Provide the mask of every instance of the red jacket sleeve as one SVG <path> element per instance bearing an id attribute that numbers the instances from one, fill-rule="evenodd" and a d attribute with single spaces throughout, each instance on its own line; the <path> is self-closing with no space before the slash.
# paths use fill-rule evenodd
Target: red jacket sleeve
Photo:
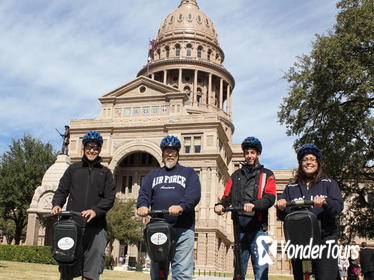
<path id="1" fill-rule="evenodd" d="M 226 183 L 224 193 L 219 203 L 217 204 L 220 204 L 224 206 L 225 207 L 227 207 L 231 205 L 231 196 L 232 184 L 232 180 L 230 176 L 230 180 Z"/>

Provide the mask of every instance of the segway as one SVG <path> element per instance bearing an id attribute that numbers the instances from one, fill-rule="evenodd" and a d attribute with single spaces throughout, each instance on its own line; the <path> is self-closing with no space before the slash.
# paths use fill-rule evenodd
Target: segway
<path id="1" fill-rule="evenodd" d="M 295 200 L 297 201 L 287 202 L 286 207 L 300 207 L 302 208 L 291 212 L 285 217 L 283 227 L 286 241 L 291 245 L 296 246 L 303 246 L 303 248 L 311 243 L 312 246 L 319 245 L 321 244 L 321 231 L 320 224 L 316 215 L 307 209 L 313 205 L 313 201 L 309 200 Z M 314 274 L 312 266 L 312 259 L 295 258 L 302 261 L 302 271 L 304 280 L 314 279 Z"/>
<path id="2" fill-rule="evenodd" d="M 243 211 L 243 207 L 225 207 L 227 208 L 223 208 L 223 212 L 234 212 L 232 215 L 233 222 L 234 242 L 233 248 L 234 254 L 234 273 L 233 280 L 245 280 L 245 276 L 243 272 L 242 259 L 241 249 L 240 238 L 240 227 L 238 217 L 236 214 L 237 211 Z"/>
<path id="3" fill-rule="evenodd" d="M 53 257 L 59 265 L 73 265 L 78 261 L 82 260 L 82 280 L 83 278 L 83 271 L 84 261 L 83 259 L 84 255 L 83 240 L 86 222 L 85 218 L 83 218 L 80 212 L 70 211 L 62 211 L 56 214 L 49 214 L 43 215 L 43 219 L 49 219 L 53 217 L 57 217 L 57 221 L 53 224 L 52 233 L 53 237 L 52 250 L 52 255 Z"/>
<path id="4" fill-rule="evenodd" d="M 150 221 L 146 226 L 144 230 L 144 236 L 146 248 L 151 261 L 158 263 L 159 271 L 158 280 L 167 280 L 167 272 L 169 264 L 175 254 L 176 242 L 176 233 L 174 228 L 170 224 L 165 221 L 164 216 L 165 214 L 169 214 L 168 210 L 152 210 L 148 214 L 152 217 Z"/>

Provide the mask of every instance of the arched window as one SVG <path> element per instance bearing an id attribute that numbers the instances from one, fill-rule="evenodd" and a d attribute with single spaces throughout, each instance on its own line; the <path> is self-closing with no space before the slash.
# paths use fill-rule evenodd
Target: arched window
<path id="1" fill-rule="evenodd" d="M 179 16 L 178 20 L 181 21 L 182 21 L 183 17 L 182 14 L 179 14 Z"/>
<path id="2" fill-rule="evenodd" d="M 167 45 L 167 47 L 165 47 L 165 51 L 167 59 L 170 55 L 170 49 Z"/>
<path id="3" fill-rule="evenodd" d="M 207 55 L 207 59 L 210 60 L 212 52 L 211 48 L 210 50 L 209 48 Z"/>
<path id="4" fill-rule="evenodd" d="M 186 54 L 187 56 L 191 56 L 192 54 L 192 45 L 190 44 L 189 43 L 186 47 Z"/>
<path id="5" fill-rule="evenodd" d="M 191 21 L 192 21 L 192 15 L 190 13 L 188 16 L 188 20 Z"/>
<path id="6" fill-rule="evenodd" d="M 176 44 L 175 47 L 175 56 L 180 56 L 180 49 L 181 49 L 179 44 Z"/>
<path id="7" fill-rule="evenodd" d="M 203 47 L 201 46 L 199 46 L 197 50 L 197 57 L 200 58 L 202 57 L 202 53 Z"/>

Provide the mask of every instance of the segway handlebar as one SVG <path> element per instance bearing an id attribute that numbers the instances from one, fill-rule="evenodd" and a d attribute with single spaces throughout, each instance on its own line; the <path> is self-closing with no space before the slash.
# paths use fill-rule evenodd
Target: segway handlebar
<path id="1" fill-rule="evenodd" d="M 150 210 L 148 213 L 148 215 L 152 216 L 155 215 L 162 215 L 169 214 L 169 211 L 167 210 Z"/>
<path id="2" fill-rule="evenodd" d="M 222 212 L 231 212 L 244 211 L 243 207 L 226 207 L 222 209 Z"/>
<path id="3" fill-rule="evenodd" d="M 47 219 L 53 217 L 71 217 L 75 216 L 82 217 L 82 216 L 81 212 L 73 211 L 61 211 L 61 212 L 54 214 L 46 214 L 42 216 L 44 218 L 42 219 Z"/>
<path id="4" fill-rule="evenodd" d="M 286 207 L 292 207 L 313 206 L 314 204 L 314 202 L 310 200 L 293 200 L 295 201 L 287 202 Z"/>

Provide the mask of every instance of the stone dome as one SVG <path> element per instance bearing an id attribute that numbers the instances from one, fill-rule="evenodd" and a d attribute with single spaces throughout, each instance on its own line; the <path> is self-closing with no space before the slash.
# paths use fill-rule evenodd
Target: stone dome
<path id="1" fill-rule="evenodd" d="M 166 39 L 170 39 L 176 37 L 188 37 L 192 36 L 195 38 L 200 38 L 204 40 L 207 40 L 211 43 L 218 45 L 217 34 L 213 23 L 207 15 L 200 10 L 196 0 L 182 0 L 178 8 L 168 15 L 163 21 L 159 29 L 158 34 L 157 41 L 160 42 Z"/>

